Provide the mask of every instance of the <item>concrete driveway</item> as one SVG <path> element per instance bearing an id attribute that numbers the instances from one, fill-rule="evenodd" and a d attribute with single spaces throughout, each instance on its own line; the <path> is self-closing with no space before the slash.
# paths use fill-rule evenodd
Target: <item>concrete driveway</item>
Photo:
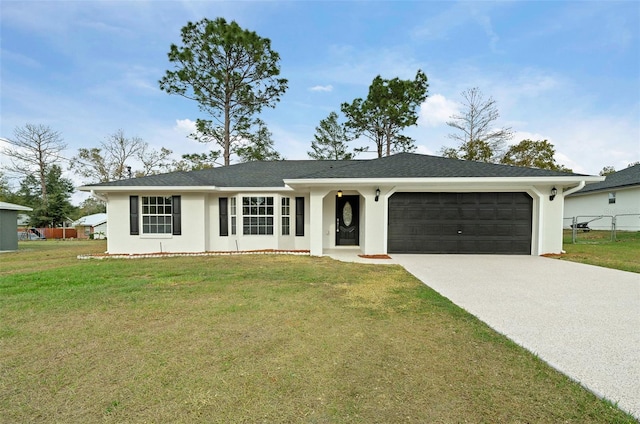
<path id="1" fill-rule="evenodd" d="M 535 256 L 432 255 L 393 255 L 393 260 L 426 284 L 483 321 L 598 395 L 611 401 L 640 419 L 640 274 L 626 272 Z"/>

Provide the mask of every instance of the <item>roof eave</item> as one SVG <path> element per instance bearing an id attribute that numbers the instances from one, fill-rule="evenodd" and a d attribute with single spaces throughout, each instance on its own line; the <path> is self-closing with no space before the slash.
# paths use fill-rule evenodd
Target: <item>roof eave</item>
<path id="1" fill-rule="evenodd" d="M 261 192 L 286 191 L 292 191 L 291 187 L 283 186 L 254 187 L 250 186 L 244 187 L 199 186 L 84 186 L 78 187 L 79 191 L 104 193 L 123 192 L 240 192 L 244 191 Z"/>
<path id="2" fill-rule="evenodd" d="M 289 186 L 293 187 L 300 186 L 323 186 L 332 185 L 369 186 L 373 184 L 384 185 L 407 185 L 422 184 L 426 185 L 439 184 L 473 185 L 482 184 L 503 184 L 507 183 L 521 185 L 550 184 L 576 184 L 581 182 L 592 183 L 603 181 L 604 177 L 596 176 L 545 176 L 543 177 L 431 177 L 409 178 L 329 178 L 307 179 L 285 179 L 284 183 Z"/>

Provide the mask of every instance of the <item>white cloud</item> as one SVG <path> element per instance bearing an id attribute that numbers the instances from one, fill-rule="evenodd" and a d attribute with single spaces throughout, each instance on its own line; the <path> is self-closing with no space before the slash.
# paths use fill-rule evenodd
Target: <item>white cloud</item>
<path id="1" fill-rule="evenodd" d="M 446 98 L 440 94 L 436 94 L 427 98 L 420 107 L 419 114 L 418 125 L 423 126 L 434 127 L 446 124 L 450 117 L 458 112 L 458 104 L 455 102 Z"/>
<path id="2" fill-rule="evenodd" d="M 173 128 L 174 130 L 187 136 L 196 132 L 196 122 L 190 119 L 186 118 L 187 119 L 177 119 L 176 124 Z"/>
<path id="3" fill-rule="evenodd" d="M 417 146 L 416 144 L 416 151 L 415 153 L 427 155 L 437 155 L 437 153 L 436 153 L 427 147 L 423 145 L 418 144 Z"/>
<path id="4" fill-rule="evenodd" d="M 480 25 L 484 29 L 485 33 L 489 39 L 489 43 L 491 50 L 495 53 L 499 53 L 498 44 L 499 40 L 499 36 L 495 32 L 489 16 L 483 14 L 479 14 L 481 15 L 476 16 L 476 20 Z"/>
<path id="5" fill-rule="evenodd" d="M 323 86 L 321 85 L 317 85 L 310 88 L 308 89 L 311 91 L 325 92 L 329 92 L 333 91 L 333 86 L 331 85 L 327 85 Z"/>
<path id="6" fill-rule="evenodd" d="M 556 156 L 576 165 L 570 166 L 574 171 L 596 175 L 605 166 L 611 165 L 618 169 L 623 169 L 630 163 L 640 160 L 640 127 L 631 119 L 623 117 L 601 116 L 593 116 L 588 118 L 568 115 L 562 122 L 548 128 L 549 137 L 545 137 L 556 147 Z"/>

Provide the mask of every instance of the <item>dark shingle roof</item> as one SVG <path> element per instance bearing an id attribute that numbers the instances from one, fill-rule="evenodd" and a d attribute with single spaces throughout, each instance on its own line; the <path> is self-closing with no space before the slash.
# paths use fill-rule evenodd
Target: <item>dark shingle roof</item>
<path id="1" fill-rule="evenodd" d="M 606 176 L 604 181 L 592 184 L 589 185 L 575 194 L 582 194 L 590 192 L 620 188 L 632 186 L 640 186 L 640 164 L 638 164 Z"/>
<path id="2" fill-rule="evenodd" d="M 272 161 L 240 163 L 225 167 L 220 167 L 187 172 L 175 172 L 89 185 L 93 187 L 111 187 L 144 186 L 156 187 L 165 186 L 207 186 L 230 187 L 279 187 L 284 186 L 283 180 L 299 178 L 309 174 L 319 172 L 326 169 L 336 169 L 360 161 L 340 161 L 291 160 L 287 161 Z"/>
<path id="3" fill-rule="evenodd" d="M 344 178 L 435 178 L 460 177 L 537 177 L 574 176 L 580 174 L 575 174 L 546 170 L 459 160 L 426 155 L 407 153 L 400 153 L 392 156 L 370 160 L 331 161 L 301 160 L 240 163 L 230 166 L 187 172 L 176 172 L 90 185 L 94 187 L 108 187 L 147 186 L 151 187 L 174 186 L 260 187 L 284 187 L 284 180 L 297 179 Z"/>
<path id="4" fill-rule="evenodd" d="M 427 155 L 408 153 L 401 153 L 377 159 L 355 163 L 349 166 L 331 170 L 324 170 L 308 176 L 305 178 L 437 178 L 460 177 L 537 177 L 574 176 L 579 174 L 569 173 L 539 169 L 461 160 Z"/>

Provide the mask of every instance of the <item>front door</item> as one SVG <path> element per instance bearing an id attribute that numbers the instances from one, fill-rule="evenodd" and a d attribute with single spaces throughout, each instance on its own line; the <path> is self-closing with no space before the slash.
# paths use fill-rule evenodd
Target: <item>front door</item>
<path id="1" fill-rule="evenodd" d="M 355 195 L 356 196 L 348 196 L 336 197 L 336 246 L 347 245 L 359 245 L 359 196 Z"/>

